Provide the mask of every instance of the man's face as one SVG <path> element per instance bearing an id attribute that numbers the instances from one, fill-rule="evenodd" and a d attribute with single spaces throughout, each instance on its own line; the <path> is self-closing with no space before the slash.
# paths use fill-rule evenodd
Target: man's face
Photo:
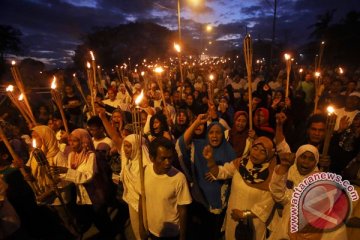
<path id="1" fill-rule="evenodd" d="M 190 95 L 189 94 L 186 98 L 186 101 L 187 105 L 191 106 L 193 103 L 193 97 Z"/>
<path id="2" fill-rule="evenodd" d="M 152 157 L 152 161 L 154 165 L 154 169 L 157 174 L 159 174 L 159 175 L 168 173 L 172 166 L 172 163 L 174 155 L 173 151 L 162 146 L 159 146 L 156 151 L 156 158 Z"/>
<path id="3" fill-rule="evenodd" d="M 104 132 L 103 128 L 100 128 L 96 126 L 90 126 L 89 125 L 88 130 L 92 137 L 94 137 L 96 139 L 102 137 Z"/>
<path id="4" fill-rule="evenodd" d="M 326 127 L 325 123 L 321 122 L 314 122 L 316 123 L 312 123 L 307 132 L 308 133 L 308 137 L 310 144 L 317 145 L 318 145 L 324 140 L 325 136 L 325 131 Z"/>

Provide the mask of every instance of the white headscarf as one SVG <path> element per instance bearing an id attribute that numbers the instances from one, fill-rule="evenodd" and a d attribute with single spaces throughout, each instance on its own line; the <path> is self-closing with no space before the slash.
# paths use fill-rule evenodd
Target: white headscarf
<path id="1" fill-rule="evenodd" d="M 139 200 L 140 186 L 139 161 L 142 156 L 143 166 L 149 165 L 150 161 L 147 145 L 146 147 L 145 138 L 142 138 L 142 143 L 141 148 L 137 143 L 136 138 L 138 137 L 134 134 L 128 135 L 128 136 L 123 140 L 128 142 L 132 145 L 132 149 L 130 158 L 127 158 L 124 151 L 124 142 L 121 148 L 121 163 L 122 167 L 121 169 L 120 178 L 124 185 L 124 189 L 123 196 L 124 200 L 130 205 L 137 211 L 138 207 L 136 202 Z"/>
<path id="2" fill-rule="evenodd" d="M 296 186 L 307 177 L 313 174 L 314 172 L 319 171 L 317 167 L 317 165 L 319 161 L 319 153 L 317 148 L 312 145 L 308 144 L 307 144 L 299 147 L 296 153 L 296 157 L 295 162 L 290 168 L 288 174 L 288 180 L 292 181 L 294 184 L 294 186 Z M 297 161 L 300 156 L 306 152 L 310 152 L 314 155 L 316 162 L 314 169 L 312 169 L 312 171 L 306 175 L 301 175 L 298 170 L 297 167 Z"/>

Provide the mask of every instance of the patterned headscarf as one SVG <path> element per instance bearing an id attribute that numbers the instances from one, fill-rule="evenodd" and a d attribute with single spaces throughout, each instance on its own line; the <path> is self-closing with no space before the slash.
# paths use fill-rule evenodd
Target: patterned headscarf
<path id="1" fill-rule="evenodd" d="M 241 162 L 239 169 L 239 173 L 240 173 L 244 181 L 248 183 L 249 184 L 254 184 L 261 183 L 267 180 L 270 174 L 269 167 L 271 162 L 270 162 L 273 158 L 274 147 L 272 142 L 269 138 L 265 137 L 258 137 L 254 142 L 252 146 L 252 148 L 257 147 L 261 147 L 265 149 L 266 153 L 266 158 L 264 162 L 259 164 L 254 164 L 251 160 L 251 156 L 248 158 L 244 158 Z"/>
<path id="2" fill-rule="evenodd" d="M 70 136 L 79 139 L 80 143 L 81 151 L 79 152 L 72 152 L 74 153 L 71 158 L 70 161 L 70 165 L 72 169 L 75 169 L 83 162 L 88 158 L 89 154 L 95 152 L 95 149 L 90 135 L 87 130 L 79 128 L 71 132 Z"/>

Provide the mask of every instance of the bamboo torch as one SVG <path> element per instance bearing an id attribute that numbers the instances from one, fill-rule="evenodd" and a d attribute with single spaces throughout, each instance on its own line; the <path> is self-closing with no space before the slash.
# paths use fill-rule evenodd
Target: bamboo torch
<path id="1" fill-rule="evenodd" d="M 75 84 L 75 85 L 80 93 L 80 94 L 83 99 L 85 104 L 88 105 L 87 100 L 82 88 L 78 78 L 77 77 L 75 73 L 73 75 L 73 81 Z"/>
<path id="2" fill-rule="evenodd" d="M 321 67 L 321 63 L 323 58 L 324 49 L 325 45 L 325 41 L 322 41 L 320 45 L 318 57 L 318 61 L 316 67 L 318 67 L 314 69 L 317 71 L 320 71 Z"/>
<path id="3" fill-rule="evenodd" d="M 161 75 L 164 71 L 165 70 L 161 67 L 156 67 L 154 70 L 154 71 L 157 75 L 157 80 L 159 87 L 162 99 L 163 105 L 164 105 L 164 109 L 168 114 L 168 108 L 167 110 L 165 98 L 163 90 L 163 84 L 162 80 Z"/>
<path id="4" fill-rule="evenodd" d="M 13 149 L 2 128 L 0 124 L 0 137 L 3 141 L 5 145 L 13 159 L 13 161 L 18 162 L 22 161 Z M 37 185 L 35 181 L 31 181 L 27 180 L 26 181 L 29 185 L 35 194 L 38 195 L 40 192 L 39 186 Z M 19 170 L 22 175 L 23 175 L 24 179 L 27 179 L 28 174 L 23 167 L 20 167 Z"/>
<path id="5" fill-rule="evenodd" d="M 315 72 L 315 92 L 314 109 L 314 113 L 316 113 L 318 107 L 318 103 L 320 96 L 320 91 L 321 85 L 320 81 L 321 73 L 319 72 Z"/>
<path id="6" fill-rule="evenodd" d="M 87 63 L 87 82 L 90 93 L 91 99 L 91 103 L 93 116 L 97 115 L 96 114 L 95 109 L 95 104 L 96 90 L 94 85 L 94 81 L 91 70 L 91 65 L 88 61 Z"/>
<path id="7" fill-rule="evenodd" d="M 142 148 L 143 142 L 141 120 L 140 112 L 141 112 L 140 106 L 139 106 L 144 96 L 144 91 L 142 90 L 140 94 L 135 100 L 135 110 L 133 113 L 134 130 L 135 130 L 136 141 L 137 145 L 136 146 L 140 148 L 140 153 L 141 155 L 139 159 L 139 170 L 141 189 L 141 194 L 142 212 L 141 214 L 143 219 L 144 227 L 147 232 L 148 228 L 147 213 L 146 198 L 145 190 L 144 175 L 144 168 L 143 163 Z"/>
<path id="8" fill-rule="evenodd" d="M 212 103 L 214 103 L 214 78 L 215 78 L 213 74 L 210 74 L 209 77 L 209 101 Z"/>
<path id="9" fill-rule="evenodd" d="M 51 94 L 52 98 L 60 112 L 63 122 L 66 133 L 69 134 L 70 132 L 69 130 L 67 121 L 63 107 L 62 100 L 62 98 L 60 94 L 57 90 L 56 78 L 54 75 L 51 85 Z"/>
<path id="10" fill-rule="evenodd" d="M 180 77 L 181 83 L 180 96 L 182 100 L 183 98 L 183 83 L 184 85 L 183 76 L 182 64 L 181 57 L 181 48 L 179 44 L 175 43 L 174 44 L 174 48 L 178 54 L 179 64 Z"/>
<path id="11" fill-rule="evenodd" d="M 291 58 L 290 54 L 285 53 L 284 56 L 286 64 L 286 71 L 287 75 L 286 84 L 286 88 L 285 97 L 288 98 L 289 94 L 289 83 L 290 79 L 291 65 Z"/>
<path id="12" fill-rule="evenodd" d="M 323 148 L 322 156 L 327 156 L 330 144 L 330 143 L 333 133 L 337 117 L 334 113 L 334 109 L 332 106 L 328 106 L 327 110 L 328 114 L 326 122 L 326 126 L 324 143 Z M 326 169 L 322 169 L 322 171 L 328 170 Z"/>
<path id="13" fill-rule="evenodd" d="M 21 94 L 23 94 L 23 99 L 31 120 L 34 123 L 36 123 L 36 121 L 31 109 L 28 99 L 25 92 L 25 88 L 22 81 L 20 72 L 17 66 L 15 61 L 12 61 L 12 63 L 11 72 L 15 82 Z"/>
<path id="14" fill-rule="evenodd" d="M 18 99 L 17 97 L 16 99 L 14 92 L 14 86 L 12 85 L 8 85 L 6 89 L 7 95 L 11 101 L 16 107 L 20 112 L 20 113 L 24 118 L 28 125 L 32 125 L 35 126 L 36 124 L 36 122 L 33 122 L 31 118 L 28 115 L 26 111 L 26 106 L 25 108 L 23 104 L 20 104 L 20 101 L 22 97 L 23 95 L 20 94 Z M 19 99 L 20 97 L 20 100 Z"/>
<path id="15" fill-rule="evenodd" d="M 252 79 L 251 81 L 252 75 L 252 60 L 253 56 L 252 41 L 250 35 L 247 35 L 244 40 L 243 44 L 244 56 L 246 65 L 248 81 L 248 88 L 249 102 L 248 107 L 249 105 L 249 130 L 251 130 L 253 129 L 252 110 Z"/>

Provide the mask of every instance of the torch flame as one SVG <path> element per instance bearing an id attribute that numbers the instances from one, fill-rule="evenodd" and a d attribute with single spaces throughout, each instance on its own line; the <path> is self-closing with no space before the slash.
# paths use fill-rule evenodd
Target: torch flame
<path id="1" fill-rule="evenodd" d="M 320 72 L 315 72 L 315 75 L 317 78 L 320 77 Z"/>
<path id="2" fill-rule="evenodd" d="M 290 54 L 285 53 L 284 56 L 285 60 L 287 60 L 287 61 L 291 59 L 291 58 Z"/>
<path id="3" fill-rule="evenodd" d="M 141 73 L 141 76 L 144 76 L 145 74 L 145 72 L 143 70 Z"/>
<path id="4" fill-rule="evenodd" d="M 95 61 L 95 57 L 94 56 L 93 51 L 90 51 L 90 53 L 92 61 Z"/>
<path id="5" fill-rule="evenodd" d="M 22 101 L 24 98 L 23 94 L 21 93 L 18 98 L 19 101 Z"/>
<path id="6" fill-rule="evenodd" d="M 139 96 L 136 98 L 135 103 L 137 105 L 139 105 L 141 102 L 144 96 L 144 94 L 143 90 L 142 90 Z"/>
<path id="7" fill-rule="evenodd" d="M 335 110 L 334 107 L 330 106 L 328 106 L 327 109 L 327 111 L 329 115 L 333 114 Z"/>
<path id="8" fill-rule="evenodd" d="M 13 66 L 16 64 L 16 61 L 13 60 L 11 63 Z"/>
<path id="9" fill-rule="evenodd" d="M 153 70 L 157 73 L 162 73 L 164 70 L 161 66 L 159 67 L 157 67 Z"/>
<path id="10" fill-rule="evenodd" d="M 303 72 L 303 68 L 300 68 L 299 71 L 299 73 L 302 73 Z"/>
<path id="11" fill-rule="evenodd" d="M 56 89 L 57 85 L 56 84 L 56 78 L 54 75 L 53 80 L 51 84 L 51 89 Z"/>
<path id="12" fill-rule="evenodd" d="M 6 89 L 7 92 L 13 92 L 14 88 L 14 86 L 12 85 L 8 85 L 8 87 Z"/>
<path id="13" fill-rule="evenodd" d="M 32 142 L 33 149 L 34 148 L 38 147 L 37 146 L 36 141 L 36 139 L 33 139 Z"/>
<path id="14" fill-rule="evenodd" d="M 181 48 L 179 44 L 175 43 L 174 44 L 174 48 L 179 54 L 181 52 Z"/>
<path id="15" fill-rule="evenodd" d="M 73 73 L 73 77 L 76 77 L 76 73 Z"/>
<path id="16" fill-rule="evenodd" d="M 325 43 L 325 41 L 322 41 L 321 44 L 324 45 Z"/>
<path id="17" fill-rule="evenodd" d="M 339 73 L 342 74 L 344 73 L 344 71 L 340 66 L 339 68 Z"/>
<path id="18" fill-rule="evenodd" d="M 212 82 L 214 78 L 214 75 L 212 74 L 210 74 L 209 78 Z"/>
<path id="19" fill-rule="evenodd" d="M 91 67 L 91 66 L 90 62 L 87 62 L 87 68 L 90 69 Z"/>
<path id="20" fill-rule="evenodd" d="M 100 69 L 100 65 L 98 65 L 97 68 Z"/>

